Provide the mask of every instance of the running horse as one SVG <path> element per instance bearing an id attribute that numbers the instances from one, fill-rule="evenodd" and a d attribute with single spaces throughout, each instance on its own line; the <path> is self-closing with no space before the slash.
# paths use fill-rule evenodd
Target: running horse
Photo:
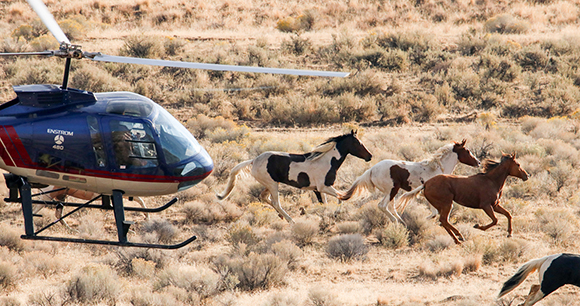
<path id="1" fill-rule="evenodd" d="M 235 166 L 230 173 L 227 188 L 220 194 L 216 194 L 219 200 L 225 199 L 231 192 L 235 185 L 236 179 L 240 171 L 248 172 L 261 184 L 267 188 L 261 193 L 260 198 L 271 205 L 276 211 L 290 223 L 294 223 L 293 219 L 280 206 L 278 191 L 278 185 L 281 183 L 298 188 L 331 195 L 338 198 L 341 194 L 332 187 L 335 181 L 337 172 L 347 156 L 351 154 L 368 162 L 373 157 L 356 136 L 356 130 L 349 133 L 331 138 L 321 144 L 312 151 L 304 154 L 291 154 L 283 152 L 264 152 L 254 159 L 245 161 Z M 272 200 L 267 199 L 269 194 Z"/>
<path id="2" fill-rule="evenodd" d="M 519 306 L 531 306 L 561 287 L 568 284 L 580 287 L 580 255 L 575 254 L 559 253 L 532 260 L 526 263 L 519 268 L 514 275 L 507 280 L 503 285 L 498 297 L 498 299 L 510 292 L 522 283 L 529 274 L 537 270 L 539 275 L 540 285 L 536 284 L 532 285 L 529 293 L 524 302 Z"/>
<path id="3" fill-rule="evenodd" d="M 360 176 L 339 200 L 348 200 L 355 194 L 363 190 L 367 190 L 372 192 L 375 188 L 379 189 L 385 195 L 384 199 L 379 202 L 378 207 L 394 221 L 404 223 L 402 219 L 397 212 L 393 200 L 400 189 L 410 191 L 436 175 L 443 174 L 451 174 L 456 166 L 459 162 L 470 166 L 477 167 L 480 165 L 480 161 L 465 147 L 466 139 L 461 142 L 454 142 L 447 144 L 440 148 L 428 159 L 418 162 L 414 162 L 395 160 L 383 160 L 375 165 Z M 435 216 L 436 212 L 432 214 Z"/>
<path id="4" fill-rule="evenodd" d="M 499 163 L 494 161 L 488 160 L 484 162 L 483 172 L 472 176 L 438 175 L 428 180 L 422 185 L 412 191 L 401 196 L 398 203 L 402 213 L 409 202 L 418 196 L 421 191 L 430 204 L 437 210 L 440 216 L 439 221 L 452 238 L 456 244 L 460 244 L 459 240 L 464 241 L 464 237 L 454 226 L 450 224 L 448 219 L 454 201 L 462 206 L 479 209 L 483 209 L 492 221 L 489 225 L 481 226 L 477 224 L 474 227 L 484 231 L 491 227 L 496 225 L 498 221 L 493 211 L 505 215 L 508 221 L 508 238 L 512 235 L 511 214 L 504 208 L 499 203 L 503 188 L 508 176 L 514 176 L 525 181 L 529 178 L 526 172 L 515 159 L 516 153 L 512 154 L 503 154 Z"/>

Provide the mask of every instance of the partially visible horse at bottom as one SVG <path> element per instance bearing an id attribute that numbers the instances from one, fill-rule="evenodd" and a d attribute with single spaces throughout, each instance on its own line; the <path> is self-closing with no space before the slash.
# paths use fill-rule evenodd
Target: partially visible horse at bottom
<path id="1" fill-rule="evenodd" d="M 477 224 L 474 227 L 484 231 L 498 223 L 494 211 L 504 215 L 508 221 L 508 237 L 512 236 L 512 218 L 509 212 L 499 204 L 504 184 L 508 176 L 514 176 L 525 181 L 529 178 L 527 172 L 521 168 L 520 164 L 515 160 L 516 154 L 502 154 L 500 163 L 489 160 L 484 162 L 483 172 L 472 176 L 438 175 L 428 180 L 422 185 L 412 191 L 400 196 L 398 204 L 402 213 L 408 203 L 419 195 L 421 191 L 430 204 L 437 210 L 440 216 L 439 220 L 442 226 L 449 234 L 456 244 L 461 244 L 459 240 L 464 241 L 464 237 L 454 226 L 449 223 L 449 216 L 454 201 L 463 206 L 471 208 L 483 209 L 492 221 L 489 225 L 481 226 Z"/>
<path id="2" fill-rule="evenodd" d="M 543 257 L 538 259 L 531 260 L 520 267 L 515 274 L 504 283 L 498 297 L 499 299 L 510 292 L 522 283 L 527 277 L 531 273 L 538 270 L 540 283 L 539 285 L 532 285 L 529 293 L 524 303 L 519 306 L 531 306 L 548 295 L 564 285 L 568 284 L 580 287 L 580 255 L 561 253 Z"/>
<path id="3" fill-rule="evenodd" d="M 394 160 L 383 160 L 376 164 L 361 175 L 343 195 L 339 200 L 348 200 L 355 194 L 362 190 L 367 190 L 372 192 L 376 187 L 386 196 L 379 202 L 378 207 L 394 221 L 404 223 L 402 219 L 395 208 L 393 200 L 400 189 L 410 191 L 436 175 L 441 174 L 451 174 L 456 166 L 459 162 L 470 166 L 477 167 L 480 165 L 480 161 L 465 147 L 466 139 L 461 142 L 455 142 L 445 145 L 437 150 L 432 157 L 419 162 L 415 162 Z M 437 215 L 434 211 L 433 216 Z"/>
<path id="4" fill-rule="evenodd" d="M 280 205 L 278 191 L 278 185 L 281 183 L 302 189 L 328 194 L 338 198 L 340 193 L 332 187 L 336 178 L 337 172 L 349 153 L 368 162 L 373 156 L 358 139 L 354 130 L 349 133 L 331 138 L 320 145 L 310 152 L 303 154 L 291 154 L 283 152 L 264 152 L 254 159 L 245 161 L 235 166 L 231 171 L 226 189 L 221 193 L 216 195 L 220 201 L 225 199 L 234 188 L 237 176 L 241 171 L 248 172 L 260 183 L 266 187 L 260 196 L 261 199 L 268 203 L 283 217 L 290 223 L 295 223 L 292 219 Z M 272 200 L 267 199 L 269 194 Z M 249 172 L 246 167 L 251 167 Z"/>

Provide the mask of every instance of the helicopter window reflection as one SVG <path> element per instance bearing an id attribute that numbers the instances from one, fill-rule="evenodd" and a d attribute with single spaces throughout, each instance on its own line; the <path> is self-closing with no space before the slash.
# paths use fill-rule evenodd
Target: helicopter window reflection
<path id="1" fill-rule="evenodd" d="M 160 107 L 158 107 L 159 114 L 154 121 L 154 125 L 159 135 L 161 145 L 165 158 L 167 164 L 172 164 L 184 160 L 197 154 L 201 149 L 201 147 L 196 140 L 187 129 L 164 109 Z"/>
<path id="2" fill-rule="evenodd" d="M 129 122 L 125 121 L 111 120 L 110 124 L 116 160 L 120 169 L 125 169 L 129 167 L 136 167 L 145 168 L 158 166 L 157 153 L 154 142 L 154 139 L 149 128 L 143 124 L 138 122 Z"/>
<path id="3" fill-rule="evenodd" d="M 107 162 L 106 155 L 104 148 L 97 118 L 93 116 L 88 116 L 87 119 L 89 127 L 90 135 L 93 145 L 93 149 L 97 163 L 98 167 L 106 167 Z"/>
<path id="4" fill-rule="evenodd" d="M 153 104 L 147 101 L 125 100 L 116 100 L 108 103 L 106 110 L 107 113 L 123 115 L 127 116 L 140 117 L 147 117 L 151 112 L 153 108 Z"/>

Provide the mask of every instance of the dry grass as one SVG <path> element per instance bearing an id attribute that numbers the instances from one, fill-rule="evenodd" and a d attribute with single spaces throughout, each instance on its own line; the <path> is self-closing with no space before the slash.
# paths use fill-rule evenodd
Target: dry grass
<path id="1" fill-rule="evenodd" d="M 147 96 L 166 107 L 188 127 L 215 160 L 215 171 L 201 184 L 178 195 L 184 204 L 148 223 L 138 219 L 129 240 L 158 241 L 180 240 L 185 233 L 195 232 L 201 239 L 180 251 L 118 250 L 97 246 L 22 242 L 21 211 L 17 205 L 0 207 L 0 286 L 3 290 L 2 305 L 122 304 L 145 305 L 263 305 L 493 305 L 500 284 L 528 259 L 559 252 L 577 252 L 574 231 L 579 222 L 580 193 L 578 189 L 580 82 L 580 40 L 577 29 L 578 4 L 570 1 L 459 1 L 375 2 L 219 1 L 184 4 L 178 1 L 139 1 L 129 4 L 111 0 L 49 1 L 49 7 L 70 37 L 88 51 L 215 63 L 349 71 L 349 79 L 333 79 L 200 71 L 87 62 L 73 63 L 71 86 L 94 91 L 131 90 Z M 424 219 L 429 213 L 421 202 L 405 211 L 406 230 L 392 224 L 377 207 L 377 196 L 345 202 L 340 213 L 335 198 L 325 205 L 314 204 L 311 193 L 282 187 L 281 203 L 292 217 L 306 213 L 294 227 L 281 220 L 272 208 L 257 201 L 262 188 L 251 179 L 242 179 L 228 200 L 218 204 L 214 198 L 232 167 L 265 151 L 306 152 L 330 136 L 342 133 L 342 125 L 361 127 L 363 141 L 374 157 L 369 164 L 347 157 L 334 186 L 345 190 L 356 177 L 381 159 L 424 160 L 444 142 L 468 138 L 468 146 L 480 158 L 496 158 L 503 152 L 518 151 L 518 160 L 532 176 L 527 182 L 507 180 L 502 202 L 514 217 L 514 238 L 505 238 L 506 219 L 499 215 L 499 225 L 484 232 L 471 229 L 475 223 L 489 222 L 484 213 L 457 207 L 450 218 L 468 240 L 460 246 L 452 245 L 436 221 Z M 0 50 L 9 52 L 51 49 L 57 46 L 25 2 L 0 2 Z M 0 66 L 0 101 L 14 98 L 11 85 L 61 82 L 63 65 L 60 59 L 2 58 Z M 71 223 L 80 237 L 115 237 L 110 215 L 90 212 L 72 217 Z M 545 299 L 545 305 L 574 304 L 577 288 L 565 288 Z M 530 288 L 525 283 L 507 298 L 520 301 Z M 455 173 L 470 176 L 478 171 L 459 164 Z M 343 261 L 328 257 L 331 249 L 338 258 L 363 258 Z M 344 249 L 340 241 L 352 243 Z M 75 235 L 57 230 L 58 235 Z"/>

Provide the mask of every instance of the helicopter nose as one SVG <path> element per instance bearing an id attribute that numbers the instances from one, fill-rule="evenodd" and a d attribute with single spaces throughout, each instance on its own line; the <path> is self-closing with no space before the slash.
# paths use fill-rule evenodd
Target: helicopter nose
<path id="1" fill-rule="evenodd" d="M 195 185 L 211 174 L 213 170 L 214 166 L 212 159 L 206 151 L 202 149 L 193 159 L 188 161 L 180 172 L 180 176 L 187 180 L 181 182 L 178 187 L 178 191 L 184 190 L 191 187 Z"/>

